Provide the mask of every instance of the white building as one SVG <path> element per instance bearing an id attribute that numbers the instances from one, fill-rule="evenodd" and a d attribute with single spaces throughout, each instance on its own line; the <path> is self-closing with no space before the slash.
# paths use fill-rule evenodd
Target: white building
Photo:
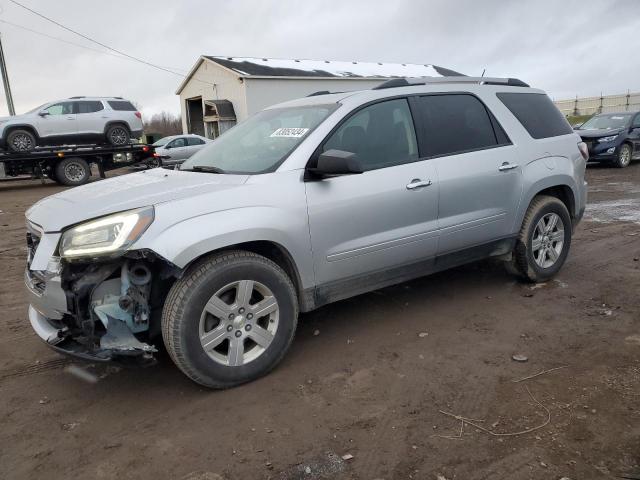
<path id="1" fill-rule="evenodd" d="M 323 91 L 338 92 L 368 89 L 392 78 L 461 75 L 451 70 L 433 65 L 301 60 L 290 60 L 229 57 L 201 56 L 175 92 L 180 96 L 183 132 L 198 134 L 213 138 L 244 119 L 270 105 Z"/>

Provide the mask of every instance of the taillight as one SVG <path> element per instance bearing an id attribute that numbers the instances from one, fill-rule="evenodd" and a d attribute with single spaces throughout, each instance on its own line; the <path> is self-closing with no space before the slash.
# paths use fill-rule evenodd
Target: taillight
<path id="1" fill-rule="evenodd" d="M 146 144 L 145 147 L 144 145 L 142 149 L 143 151 L 144 152 L 148 152 L 149 150 L 149 148 Z"/>
<path id="2" fill-rule="evenodd" d="M 141 113 L 138 111 L 136 111 L 135 114 L 136 117 L 140 119 L 141 119 Z"/>
<path id="3" fill-rule="evenodd" d="M 587 145 L 583 142 L 579 142 L 578 144 L 578 148 L 584 160 L 587 161 L 589 160 L 589 154 Z"/>
<path id="4" fill-rule="evenodd" d="M 159 156 L 159 154 L 154 152 L 153 155 L 154 158 L 158 158 Z"/>

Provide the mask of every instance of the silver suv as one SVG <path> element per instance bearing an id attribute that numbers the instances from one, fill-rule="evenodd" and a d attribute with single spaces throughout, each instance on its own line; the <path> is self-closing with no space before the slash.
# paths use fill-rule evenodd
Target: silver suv
<path id="1" fill-rule="evenodd" d="M 39 146 L 57 145 L 75 143 L 105 142 L 115 146 L 125 145 L 133 138 L 139 138 L 142 134 L 143 126 L 140 112 L 132 103 L 119 97 L 73 97 L 69 99 L 51 102 L 40 106 L 22 115 L 0 118 L 0 141 L 2 146 L 13 152 L 28 152 Z"/>
<path id="2" fill-rule="evenodd" d="M 149 358 L 162 340 L 177 366 L 194 381 L 212 388 L 230 387 L 263 376 L 281 360 L 293 340 L 299 314 L 338 300 L 487 257 L 501 258 L 527 282 L 545 281 L 557 273 L 568 256 L 573 230 L 583 215 L 586 198 L 586 147 L 546 95 L 516 80 L 459 77 L 446 79 L 394 80 L 373 90 L 312 96 L 270 107 L 233 128 L 186 161 L 179 170 L 154 169 L 71 189 L 41 200 L 27 211 L 29 261 L 25 276 L 30 299 L 29 320 L 39 336 L 57 351 L 90 359 Z"/>

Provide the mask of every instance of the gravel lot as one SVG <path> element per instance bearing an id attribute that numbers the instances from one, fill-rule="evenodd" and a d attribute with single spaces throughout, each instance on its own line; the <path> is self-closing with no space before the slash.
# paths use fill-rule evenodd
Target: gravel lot
<path id="1" fill-rule="evenodd" d="M 304 315 L 293 347 L 281 366 L 267 377 L 245 386 L 222 392 L 206 391 L 188 381 L 164 355 L 156 366 L 142 369 L 76 364 L 100 378 L 94 385 L 68 373 L 74 362 L 49 350 L 38 340 L 28 324 L 22 278 L 25 259 L 24 210 L 37 200 L 61 190 L 58 185 L 24 181 L 0 183 L 0 311 L 0 479 L 126 478 L 131 479 L 400 479 L 545 479 L 600 479 L 640 472 L 640 162 L 624 170 L 589 167 L 590 197 L 586 220 L 578 227 L 567 264 L 556 280 L 534 287 L 518 283 L 493 262 L 478 263 L 350 299 Z M 512 381 L 558 367 L 564 367 L 520 382 Z M 473 419 L 472 426 L 441 411 Z M 512 354 L 527 355 L 527 363 L 513 362 Z"/>

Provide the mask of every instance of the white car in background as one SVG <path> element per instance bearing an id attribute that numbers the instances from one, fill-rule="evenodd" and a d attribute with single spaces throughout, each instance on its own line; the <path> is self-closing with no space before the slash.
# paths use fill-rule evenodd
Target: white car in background
<path id="1" fill-rule="evenodd" d="M 153 144 L 155 148 L 155 156 L 158 166 L 165 166 L 181 164 L 195 153 L 200 150 L 208 143 L 212 142 L 213 140 L 194 134 L 188 134 L 184 135 L 177 135 L 164 137 Z"/>
<path id="2" fill-rule="evenodd" d="M 140 113 L 133 103 L 120 97 L 72 97 L 68 99 L 46 103 L 22 115 L 0 118 L 0 143 L 8 150 L 19 153 L 32 151 L 39 146 L 55 146 L 67 144 L 106 143 L 116 146 L 129 145 L 131 138 L 138 138 L 142 135 L 143 125 Z"/>

